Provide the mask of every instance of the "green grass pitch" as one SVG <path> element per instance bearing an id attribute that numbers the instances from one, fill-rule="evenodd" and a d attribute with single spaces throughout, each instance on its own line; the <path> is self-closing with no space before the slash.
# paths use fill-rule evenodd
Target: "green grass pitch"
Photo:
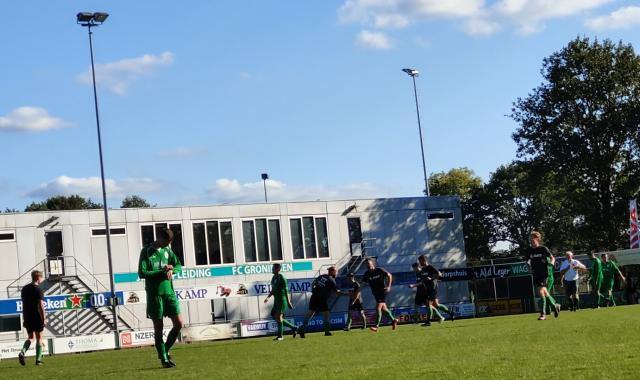
<path id="1" fill-rule="evenodd" d="M 320 333 L 308 334 L 305 340 L 286 336 L 283 342 L 274 342 L 272 337 L 177 345 L 171 353 L 178 367 L 171 369 L 160 369 L 153 347 L 115 351 L 46 357 L 44 366 L 36 367 L 30 357 L 26 367 L 21 367 L 16 359 L 0 361 L 0 378 L 5 379 L 63 379 L 74 380 L 83 378 L 144 379 L 160 379 L 174 377 L 182 379 L 331 379 L 476 379 L 514 378 L 549 379 L 603 379 L 640 378 L 640 305 L 595 310 L 582 310 L 575 313 L 562 312 L 559 318 L 540 322 L 535 314 L 462 320 L 424 327 L 417 325 L 401 325 L 396 332 L 385 326 L 377 333 L 357 329 L 350 332 L 335 331 L 333 337 L 325 337 Z"/>

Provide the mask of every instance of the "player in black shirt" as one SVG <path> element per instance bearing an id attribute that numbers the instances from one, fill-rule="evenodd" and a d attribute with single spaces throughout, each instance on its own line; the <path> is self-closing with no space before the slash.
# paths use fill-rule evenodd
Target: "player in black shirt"
<path id="1" fill-rule="evenodd" d="M 376 325 L 370 328 L 372 331 L 377 332 L 382 318 L 382 311 L 392 320 L 392 329 L 396 329 L 398 321 L 386 305 L 386 296 L 389 292 L 392 284 L 392 275 L 383 269 L 381 268 L 376 268 L 373 259 L 368 259 L 366 263 L 367 267 L 367 271 L 363 274 L 362 282 L 369 284 L 374 298 L 376 302 L 377 320 Z"/>
<path id="2" fill-rule="evenodd" d="M 323 324 L 325 336 L 331 336 L 330 327 L 330 318 L 328 301 L 331 295 L 336 294 L 343 294 L 337 288 L 335 280 L 337 273 L 336 268 L 332 266 L 328 270 L 328 274 L 321 275 L 314 280 L 312 284 L 312 293 L 309 304 L 309 310 L 306 315 L 303 324 L 299 330 L 300 337 L 305 339 L 305 333 L 310 319 L 317 313 L 323 313 Z"/>
<path id="3" fill-rule="evenodd" d="M 443 317 L 440 313 L 440 311 L 446 312 L 450 315 L 451 321 L 455 320 L 454 313 L 445 306 L 447 305 L 439 304 L 438 297 L 437 282 L 443 276 L 436 268 L 428 263 L 425 254 L 418 257 L 419 265 L 418 280 L 416 284 L 409 285 L 409 287 L 418 287 L 418 292 L 422 294 L 419 300 L 416 294 L 416 305 L 422 306 L 426 304 L 428 308 L 428 319 L 422 326 L 429 326 L 434 312 L 435 312 L 441 322 L 445 321 Z"/>
<path id="4" fill-rule="evenodd" d="M 548 249 L 548 248 L 542 245 L 542 237 L 540 233 L 536 231 L 532 231 L 530 235 L 530 246 L 526 253 L 525 260 L 529 262 L 534 284 L 540 296 L 540 315 L 538 320 L 545 320 L 547 305 L 549 305 L 556 319 L 560 311 L 560 306 L 551 295 L 547 288 L 549 273 L 549 265 L 554 264 L 555 259 Z"/>
<path id="5" fill-rule="evenodd" d="M 349 283 L 350 290 L 348 293 L 350 297 L 349 302 L 348 311 L 348 315 L 346 323 L 345 331 L 349 331 L 351 327 L 352 321 L 352 316 L 354 312 L 358 312 L 362 319 L 363 326 L 360 328 L 365 329 L 367 326 L 367 322 L 366 317 L 363 306 L 361 300 L 361 288 L 360 284 L 356 281 L 354 273 L 349 273 L 347 276 Z"/>
<path id="6" fill-rule="evenodd" d="M 28 338 L 24 343 L 23 347 L 18 357 L 21 365 L 25 366 L 25 354 L 28 350 L 35 335 L 36 343 L 36 365 L 42 365 L 42 334 L 46 320 L 44 307 L 43 303 L 44 299 L 44 295 L 39 286 L 43 278 L 42 272 L 36 270 L 31 273 L 32 282 L 21 289 L 21 296 L 23 311 L 23 324 L 28 334 Z"/>

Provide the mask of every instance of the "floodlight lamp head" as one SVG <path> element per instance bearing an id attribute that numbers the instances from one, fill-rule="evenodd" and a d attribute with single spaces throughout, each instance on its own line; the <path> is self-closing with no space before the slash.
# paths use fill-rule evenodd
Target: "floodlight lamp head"
<path id="1" fill-rule="evenodd" d="M 419 71 L 415 69 L 407 68 L 405 68 L 401 70 L 410 76 L 415 77 L 419 76 Z"/>
<path id="2" fill-rule="evenodd" d="M 76 15 L 77 19 L 77 23 L 83 26 L 96 26 L 102 24 L 109 16 L 109 14 L 104 12 L 94 12 L 96 13 L 88 12 L 81 12 Z"/>
<path id="3" fill-rule="evenodd" d="M 96 22 L 101 24 L 102 23 L 109 17 L 109 14 L 104 12 L 95 12 L 93 16 L 93 17 L 95 21 Z"/>
<path id="4" fill-rule="evenodd" d="M 269 177 L 267 173 L 262 173 L 261 176 L 262 180 L 266 180 L 270 178 Z"/>

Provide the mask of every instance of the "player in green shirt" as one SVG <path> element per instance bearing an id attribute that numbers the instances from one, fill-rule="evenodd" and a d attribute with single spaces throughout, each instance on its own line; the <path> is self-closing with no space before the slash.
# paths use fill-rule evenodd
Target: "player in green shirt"
<path id="1" fill-rule="evenodd" d="M 591 252 L 589 256 L 592 261 L 591 266 L 589 270 L 589 283 L 591 287 L 592 294 L 594 298 L 594 304 L 593 308 L 600 308 L 601 296 L 602 298 L 601 290 L 603 278 L 603 268 L 601 260 L 597 257 L 595 252 Z"/>
<path id="2" fill-rule="evenodd" d="M 278 330 L 276 339 L 274 340 L 279 341 L 283 340 L 283 331 L 285 325 L 291 329 L 295 339 L 298 330 L 296 326 L 284 318 L 284 315 L 289 308 L 293 308 L 288 289 L 288 284 L 286 279 L 280 272 L 282 264 L 274 263 L 272 269 L 273 276 L 271 282 L 271 291 L 263 303 L 267 303 L 270 297 L 274 296 L 274 302 L 271 314 L 278 324 Z"/>
<path id="3" fill-rule="evenodd" d="M 609 258 L 607 254 L 604 253 L 601 255 L 602 259 L 602 267 L 603 279 L 601 289 L 601 293 L 604 298 L 606 302 L 605 306 L 616 306 L 615 301 L 612 294 L 616 275 L 619 275 L 622 281 L 627 281 L 619 269 L 616 263 Z"/>
<path id="4" fill-rule="evenodd" d="M 138 273 L 139 277 L 145 280 L 145 288 L 147 296 L 147 317 L 152 319 L 154 327 L 155 345 L 159 358 L 164 368 L 169 368 L 177 366 L 172 360 L 169 351 L 175 342 L 183 325 L 183 320 L 180 314 L 180 308 L 173 285 L 172 278 L 174 272 L 181 271 L 182 265 L 170 246 L 173 236 L 173 232 L 166 228 L 157 232 L 157 240 L 142 249 L 139 260 Z M 167 337 L 166 343 L 163 340 L 163 317 L 168 317 L 172 320 L 173 326 Z"/>

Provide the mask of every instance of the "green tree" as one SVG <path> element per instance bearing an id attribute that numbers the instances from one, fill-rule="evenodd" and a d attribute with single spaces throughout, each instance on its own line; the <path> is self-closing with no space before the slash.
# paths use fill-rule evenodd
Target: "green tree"
<path id="1" fill-rule="evenodd" d="M 122 202 L 120 207 L 123 208 L 144 208 L 155 207 L 155 205 L 151 206 L 146 200 L 136 195 L 131 195 L 126 197 L 125 197 Z"/>
<path id="2" fill-rule="evenodd" d="M 90 198 L 84 198 L 78 195 L 74 195 L 66 196 L 60 195 L 51 197 L 42 202 L 33 202 L 25 208 L 25 212 L 34 211 L 44 211 L 67 210 L 96 209 L 102 208 L 102 205 L 98 203 L 94 203 Z"/>
<path id="3" fill-rule="evenodd" d="M 473 190 L 482 186 L 482 179 L 476 175 L 472 170 L 466 167 L 451 169 L 447 172 L 432 173 L 429 178 L 429 186 L 431 195 L 458 195 L 463 203 L 471 197 Z"/>
<path id="4" fill-rule="evenodd" d="M 577 38 L 562 49 L 544 60 L 541 72 L 545 81 L 525 98 L 514 102 L 511 117 L 520 124 L 513 137 L 518 146 L 518 157 L 526 161 L 534 161 L 544 173 L 553 173 L 555 178 L 572 179 L 565 186 L 562 203 L 575 218 L 576 232 L 583 243 L 593 248 L 616 248 L 626 245 L 627 201 L 640 189 L 640 58 L 635 52 L 632 46 L 607 40 L 602 41 Z"/>

